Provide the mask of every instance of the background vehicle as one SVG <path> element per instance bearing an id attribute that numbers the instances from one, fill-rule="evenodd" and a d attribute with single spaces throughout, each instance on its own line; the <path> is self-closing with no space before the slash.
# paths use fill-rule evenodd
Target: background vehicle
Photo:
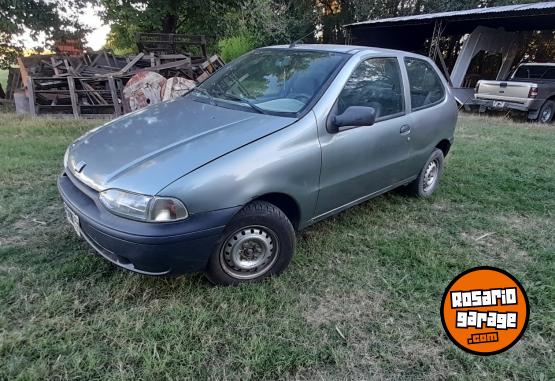
<path id="1" fill-rule="evenodd" d="M 172 274 L 193 271 L 206 271 L 210 281 L 221 284 L 235 284 L 246 281 L 255 281 L 282 272 L 291 260 L 295 245 L 295 231 L 399 186 L 407 185 L 417 196 L 428 197 L 435 191 L 443 171 L 443 161 L 451 146 L 457 117 L 457 108 L 449 88 L 430 59 L 404 52 L 342 45 L 301 45 L 293 47 L 280 46 L 255 50 L 222 69 L 185 97 L 150 107 L 107 124 L 77 140 L 67 151 L 64 174 L 59 179 L 60 192 L 67 206 L 69 220 L 76 229 L 102 256 L 121 267 L 150 275 Z"/>
<path id="2" fill-rule="evenodd" d="M 504 110 L 514 110 L 528 113 L 528 118 L 532 120 L 536 120 L 542 123 L 550 123 L 553 119 L 555 112 L 555 63 L 529 63 L 520 65 L 515 71 L 509 80 L 505 81 L 488 81 L 482 80 L 477 83 L 476 88 L 475 97 L 476 101 L 480 106 L 481 111 L 485 111 L 485 109 Z"/>

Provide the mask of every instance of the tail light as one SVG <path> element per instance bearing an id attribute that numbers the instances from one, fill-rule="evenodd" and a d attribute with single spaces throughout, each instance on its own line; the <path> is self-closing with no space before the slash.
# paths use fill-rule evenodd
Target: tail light
<path id="1" fill-rule="evenodd" d="M 529 91 L 528 98 L 534 98 L 538 96 L 538 87 L 536 86 L 532 86 Z"/>

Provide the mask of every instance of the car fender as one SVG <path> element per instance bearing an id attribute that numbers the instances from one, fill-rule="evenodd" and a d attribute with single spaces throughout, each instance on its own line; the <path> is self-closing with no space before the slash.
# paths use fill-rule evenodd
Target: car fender
<path id="1" fill-rule="evenodd" d="M 313 216 L 318 193 L 321 161 L 321 155 L 315 116 L 311 110 L 301 119 L 285 128 L 239 148 L 206 164 L 173 182 L 158 193 L 162 196 L 177 197 L 185 204 L 190 214 L 200 213 L 245 205 L 256 198 L 272 193 L 281 193 L 289 196 L 299 205 L 299 227 L 303 227 Z"/>

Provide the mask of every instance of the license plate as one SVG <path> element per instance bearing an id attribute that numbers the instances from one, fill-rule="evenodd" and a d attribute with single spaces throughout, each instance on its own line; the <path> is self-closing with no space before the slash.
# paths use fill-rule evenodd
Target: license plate
<path id="1" fill-rule="evenodd" d="M 505 102 L 501 101 L 493 101 L 493 106 L 494 108 L 498 108 L 500 109 L 504 107 L 505 106 Z"/>
<path id="2" fill-rule="evenodd" d="M 73 212 L 68 206 L 64 204 L 65 211 L 68 222 L 71 224 L 75 231 L 78 236 L 81 237 L 80 227 L 79 223 L 79 219 L 78 215 Z"/>

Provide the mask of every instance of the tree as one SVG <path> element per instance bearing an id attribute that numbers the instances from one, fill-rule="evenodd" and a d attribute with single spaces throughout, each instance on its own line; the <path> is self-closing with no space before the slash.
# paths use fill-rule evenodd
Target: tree
<path id="1" fill-rule="evenodd" d="M 104 21 L 111 24 L 111 31 L 108 41 L 109 47 L 121 50 L 130 50 L 135 49 L 135 33 L 140 32 L 177 33 L 204 34 L 218 38 L 224 34 L 224 15 L 238 3 L 234 0 L 137 0 L 98 0 L 105 10 L 100 14 Z"/>
<path id="2" fill-rule="evenodd" d="M 99 0 L 105 10 L 102 15 L 104 20 L 112 25 L 109 40 L 109 46 L 121 51 L 135 49 L 135 33 L 140 32 L 152 32 L 198 34 L 208 35 L 215 41 L 224 38 L 240 37 L 253 42 L 254 46 L 288 42 L 308 34 L 315 29 L 314 0 L 169 0 L 128 0 L 123 2 L 119 0 Z"/>
<path id="3" fill-rule="evenodd" d="M 314 35 L 318 36 L 318 41 L 329 43 L 343 43 L 345 39 L 343 25 L 363 20 L 454 10 L 528 2 L 534 0 L 470 0 L 463 2 L 459 0 L 226 0 L 98 0 L 105 8 L 103 15 L 105 21 L 113 25 L 109 40 L 109 47 L 119 49 L 135 49 L 135 32 L 152 32 L 204 34 L 213 38 L 214 42 L 223 39 L 236 43 L 240 41 L 248 41 L 254 47 L 272 44 L 288 43 L 305 36 L 304 42 L 315 40 Z"/>
<path id="4" fill-rule="evenodd" d="M 57 0 L 0 0 L 0 68 L 7 68 L 15 62 L 15 58 L 22 53 L 23 47 L 18 40 L 18 36 L 27 31 L 31 37 L 36 38 L 42 33 L 48 41 L 64 37 L 82 36 L 86 30 L 78 22 L 76 16 L 84 7 L 88 0 L 71 0 L 67 1 Z"/>

